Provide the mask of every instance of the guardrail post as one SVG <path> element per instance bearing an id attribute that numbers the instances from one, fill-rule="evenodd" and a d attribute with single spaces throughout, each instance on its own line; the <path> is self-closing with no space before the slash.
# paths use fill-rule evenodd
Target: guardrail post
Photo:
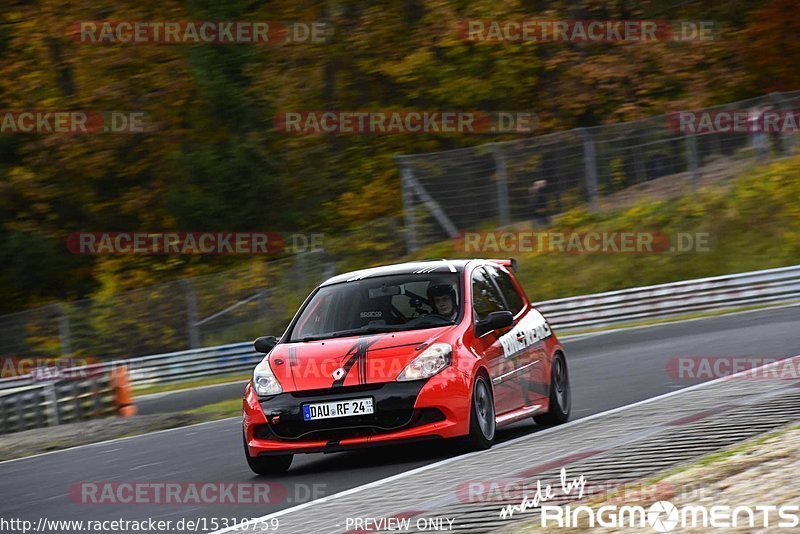
<path id="1" fill-rule="evenodd" d="M 99 417 L 103 415 L 102 405 L 101 398 L 102 392 L 100 386 L 100 380 L 96 378 L 91 379 L 91 392 L 93 403 L 92 409 L 94 417 Z"/>
<path id="2" fill-rule="evenodd" d="M 686 138 L 688 167 L 690 175 L 692 188 L 694 191 L 698 190 L 700 178 L 699 172 L 696 135 L 692 134 L 687 134 Z"/>
<path id="3" fill-rule="evenodd" d="M 324 270 L 324 274 L 321 280 L 326 280 L 334 276 L 336 272 L 336 265 L 335 261 L 326 257 L 325 265 Z"/>
<path id="4" fill-rule="evenodd" d="M 591 209 L 596 211 L 599 207 L 598 202 L 598 179 L 596 162 L 595 145 L 591 132 L 585 128 L 580 128 L 576 129 L 583 140 L 585 180 L 589 202 Z"/>
<path id="5" fill-rule="evenodd" d="M 50 406 L 49 415 L 49 426 L 55 426 L 59 425 L 59 416 L 58 403 L 55 388 L 55 382 L 47 382 L 44 387 L 44 395 L 46 402 Z"/>
<path id="6" fill-rule="evenodd" d="M 307 289 L 307 269 L 308 259 L 306 256 L 307 253 L 296 253 L 294 256 L 294 266 L 293 270 L 295 287 L 302 292 Z"/>
<path id="7" fill-rule="evenodd" d="M 70 357 L 72 352 L 71 345 L 71 334 L 69 317 L 65 311 L 65 305 L 58 305 L 60 313 L 58 322 L 59 336 L 61 351 L 62 356 L 66 358 Z"/>
<path id="8" fill-rule="evenodd" d="M 78 421 L 83 420 L 82 407 L 80 401 L 80 384 L 77 380 L 72 382 L 72 400 L 74 408 L 75 414 L 75 420 Z"/>
<path id="9" fill-rule="evenodd" d="M 187 311 L 187 326 L 189 342 L 189 347 L 193 349 L 200 347 L 200 338 L 197 323 L 198 323 L 197 308 L 197 300 L 195 291 L 189 280 L 181 280 L 185 292 Z"/>
<path id="10" fill-rule="evenodd" d="M 16 405 L 16 409 L 17 423 L 18 431 L 22 431 L 26 428 L 24 412 L 24 402 L 25 394 L 15 395 Z"/>
<path id="11" fill-rule="evenodd" d="M 412 187 L 413 173 L 409 167 L 402 166 L 402 197 L 404 218 L 406 247 L 408 253 L 415 253 L 418 249 L 416 234 L 416 224 L 414 210 L 413 185 Z"/>
<path id="12" fill-rule="evenodd" d="M 779 141 L 779 148 L 782 156 L 787 156 L 791 154 L 793 146 L 795 142 L 794 136 L 796 135 L 785 132 L 781 132 L 778 137 Z M 773 92 L 768 95 L 769 99 L 776 103 L 780 112 L 785 113 L 794 113 L 791 108 L 791 105 L 788 105 L 782 94 L 777 92 Z"/>
<path id="13" fill-rule="evenodd" d="M 499 221 L 501 225 L 510 225 L 510 217 L 509 200 L 507 182 L 507 175 L 505 158 L 501 148 L 496 142 L 490 144 L 494 159 L 495 169 L 495 174 L 497 185 L 497 194 Z"/>
<path id="14" fill-rule="evenodd" d="M 264 321 L 265 329 L 269 324 L 269 305 L 267 295 L 268 297 L 268 291 L 265 289 L 260 291 L 257 301 L 258 311 L 258 316 Z"/>
<path id="15" fill-rule="evenodd" d="M 42 389 L 35 389 L 32 393 L 33 409 L 33 418 L 35 422 L 35 428 L 41 428 L 47 426 L 46 421 L 47 420 L 45 406 L 44 397 Z"/>

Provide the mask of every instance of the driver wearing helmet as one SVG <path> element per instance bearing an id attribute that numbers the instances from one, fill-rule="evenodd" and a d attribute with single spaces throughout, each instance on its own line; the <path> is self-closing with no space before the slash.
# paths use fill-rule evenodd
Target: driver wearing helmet
<path id="1" fill-rule="evenodd" d="M 458 313 L 456 292 L 454 287 L 450 284 L 434 284 L 429 287 L 427 292 L 428 300 L 432 308 L 432 313 L 446 318 L 451 321 L 454 321 Z"/>

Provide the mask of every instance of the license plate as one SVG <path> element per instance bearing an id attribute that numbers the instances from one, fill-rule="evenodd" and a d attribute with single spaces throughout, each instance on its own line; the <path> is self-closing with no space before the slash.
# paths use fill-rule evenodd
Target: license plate
<path id="1" fill-rule="evenodd" d="M 374 413 L 373 402 L 373 398 L 361 398 L 339 401 L 308 404 L 303 405 L 303 416 L 305 421 L 342 417 L 354 416 Z"/>

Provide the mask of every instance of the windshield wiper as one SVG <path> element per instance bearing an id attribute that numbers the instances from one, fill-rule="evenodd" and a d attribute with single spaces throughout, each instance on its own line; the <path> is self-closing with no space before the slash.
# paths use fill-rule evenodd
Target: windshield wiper
<path id="1" fill-rule="evenodd" d="M 420 323 L 406 327 L 404 330 L 410 330 L 430 328 L 451 326 L 457 323 L 453 322 L 448 322 L 444 323 L 440 322 L 428 322 L 424 323 Z"/>
<path id="2" fill-rule="evenodd" d="M 308 336 L 301 338 L 300 341 L 304 342 L 335 338 L 359 335 L 364 334 L 374 333 L 389 332 L 398 330 L 397 325 L 381 325 L 341 331 L 330 333 Z"/>

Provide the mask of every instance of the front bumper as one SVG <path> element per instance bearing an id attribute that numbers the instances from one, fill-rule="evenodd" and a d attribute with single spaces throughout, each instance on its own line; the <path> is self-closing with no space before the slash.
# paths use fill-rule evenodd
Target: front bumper
<path id="1" fill-rule="evenodd" d="M 244 429 L 250 456 L 285 453 L 330 452 L 367 446 L 434 438 L 454 437 L 468 433 L 468 418 L 469 392 L 467 383 L 459 372 L 449 369 L 427 380 L 408 382 L 389 382 L 311 391 L 287 392 L 260 400 L 251 387 L 247 388 L 244 403 Z M 325 402 L 366 397 L 373 398 L 374 414 L 309 421 L 303 420 L 302 405 L 309 403 Z"/>

